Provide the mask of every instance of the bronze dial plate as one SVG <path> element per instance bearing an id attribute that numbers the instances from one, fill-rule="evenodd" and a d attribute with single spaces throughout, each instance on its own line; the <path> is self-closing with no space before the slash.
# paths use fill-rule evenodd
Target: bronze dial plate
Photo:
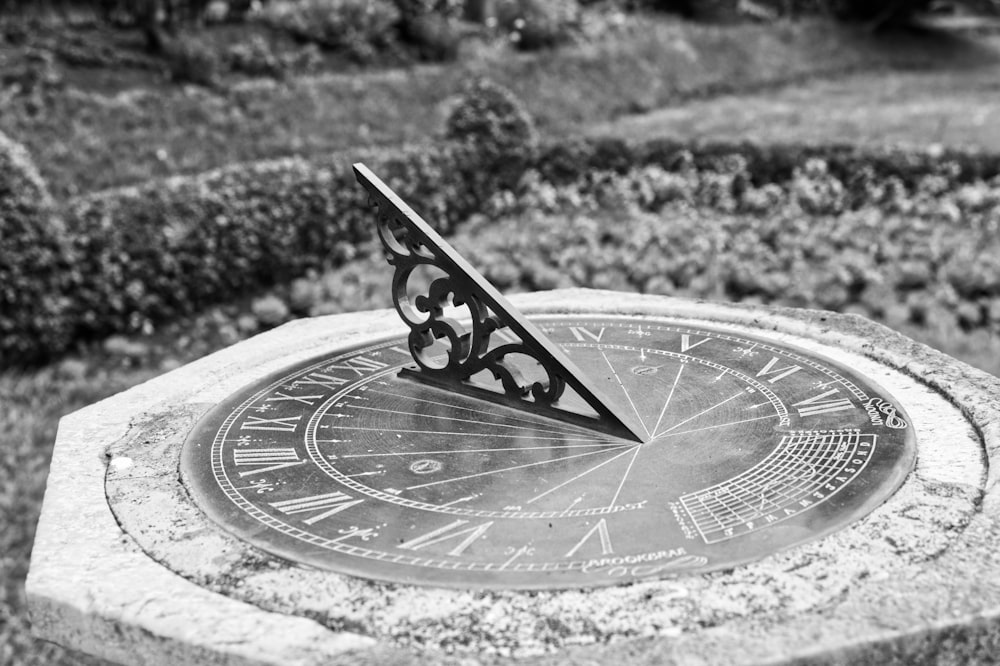
<path id="1" fill-rule="evenodd" d="M 858 519 L 889 498 L 914 465 L 914 428 L 898 402 L 869 380 L 829 360 L 789 345 L 709 327 L 692 328 L 662 319 L 616 316 L 564 316 L 531 318 L 610 398 L 634 413 L 651 439 L 640 444 L 500 404 L 448 391 L 398 375 L 412 360 L 402 337 L 335 352 L 280 372 L 237 393 L 205 416 L 183 445 L 181 476 L 197 504 L 226 530 L 270 553 L 311 566 L 382 581 L 464 588 L 538 589 L 597 586 L 728 568 L 824 535 Z"/>

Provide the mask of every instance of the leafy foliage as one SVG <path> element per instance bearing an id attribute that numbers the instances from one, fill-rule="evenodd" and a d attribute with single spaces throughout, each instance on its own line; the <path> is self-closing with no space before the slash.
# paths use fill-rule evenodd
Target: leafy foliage
<path id="1" fill-rule="evenodd" d="M 280 0 L 267 4 L 262 15 L 262 20 L 275 27 L 286 31 L 300 39 L 328 48 L 339 50 L 361 61 L 369 60 L 378 49 L 392 45 L 401 16 L 398 7 L 386 0 Z"/>
<path id="2" fill-rule="evenodd" d="M 507 31 L 512 42 L 518 50 L 531 51 L 554 47 L 570 41 L 580 22 L 580 9 L 576 0 L 500 0 L 496 10 L 498 24 Z"/>
<path id="3" fill-rule="evenodd" d="M 65 316 L 69 296 L 64 280 L 65 270 L 69 260 L 61 222 L 53 213 L 52 201 L 26 150 L 0 132 L 0 367 L 15 361 L 30 361 L 44 355 L 47 350 L 60 351 L 68 344 L 72 326 Z"/>
<path id="4" fill-rule="evenodd" d="M 469 190 L 477 199 L 498 188 L 514 186 L 528 164 L 534 161 L 538 147 L 538 136 L 533 120 L 513 93 L 504 87 L 486 78 L 479 78 L 468 83 L 459 99 L 450 110 L 445 123 L 445 138 L 456 144 L 465 164 L 463 175 Z"/>
<path id="5" fill-rule="evenodd" d="M 174 318 L 325 266 L 336 265 L 353 256 L 358 246 L 371 238 L 371 215 L 345 155 L 314 163 L 293 159 L 223 169 L 193 178 L 178 178 L 72 200 L 65 209 L 66 234 L 75 256 L 72 306 L 65 314 L 81 338 L 92 338 L 122 331 L 140 331 L 167 319 Z M 415 149 L 394 155 L 370 153 L 361 157 L 447 230 L 454 222 L 469 216 L 469 197 L 463 192 L 455 152 L 433 152 Z"/>
<path id="6" fill-rule="evenodd" d="M 547 288 L 569 281 L 578 284 L 863 311 L 891 323 L 948 322 L 965 330 L 989 330 L 1000 311 L 1000 158 L 983 154 L 932 156 L 923 153 L 715 145 L 692 148 L 670 142 L 566 141 L 539 147 L 530 123 L 506 93 L 480 81 L 474 103 L 467 99 L 450 119 L 447 144 L 316 160 L 290 159 L 235 167 L 72 199 L 62 212 L 66 232 L 53 233 L 49 253 L 33 265 L 65 266 L 63 270 L 18 272 L 20 306 L 8 311 L 4 363 L 59 351 L 74 340 L 153 329 L 163 322 L 346 262 L 371 240 L 371 215 L 349 168 L 350 160 L 364 160 L 443 233 L 451 233 L 478 211 L 477 234 L 485 239 L 496 229 L 533 224 L 522 257 L 535 257 L 531 270 L 506 257 L 491 275 L 503 286 Z M 550 236 L 567 249 L 575 244 L 559 235 L 585 222 L 583 235 L 609 239 L 608 254 L 599 244 L 556 256 L 539 255 Z M 3 243 L 39 247 L 44 223 L 6 231 Z M 311 310 L 316 295 L 303 287 L 291 310 Z M 39 312 L 36 303 L 53 304 Z"/>
<path id="7" fill-rule="evenodd" d="M 187 83 L 193 83 L 210 87 L 215 85 L 220 67 L 220 61 L 216 53 L 205 45 L 196 35 L 184 34 L 176 38 L 163 40 L 162 50 L 166 59 L 171 78 L 174 82 Z"/>

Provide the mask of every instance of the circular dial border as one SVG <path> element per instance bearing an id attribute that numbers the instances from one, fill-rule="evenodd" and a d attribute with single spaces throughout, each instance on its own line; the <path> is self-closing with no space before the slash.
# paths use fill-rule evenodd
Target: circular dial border
<path id="1" fill-rule="evenodd" d="M 231 533 L 277 556 L 317 567 L 377 580 L 465 588 L 520 589 L 590 587 L 728 568 L 829 533 L 868 513 L 894 492 L 914 464 L 913 426 L 899 404 L 873 382 L 830 360 L 783 343 L 706 326 L 681 325 L 665 319 L 606 315 L 532 317 L 613 400 L 634 411 L 650 439 L 638 444 L 524 411 L 448 392 L 397 375 L 411 360 L 403 338 L 338 351 L 283 370 L 234 394 L 204 417 L 186 441 L 181 458 L 182 478 L 200 508 Z M 572 409 L 586 409 L 570 396 L 563 399 Z"/>

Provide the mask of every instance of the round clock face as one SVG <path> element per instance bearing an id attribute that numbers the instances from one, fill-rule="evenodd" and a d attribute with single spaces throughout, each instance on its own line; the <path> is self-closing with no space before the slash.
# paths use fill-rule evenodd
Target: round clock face
<path id="1" fill-rule="evenodd" d="M 872 382 L 824 358 L 764 339 L 705 327 L 691 328 L 662 319 L 589 315 L 532 318 L 617 405 L 634 413 L 649 439 L 642 444 L 512 407 L 430 386 L 399 373 L 413 362 L 403 337 L 334 353 L 286 370 L 249 387 L 213 409 L 189 436 L 181 458 L 182 478 L 197 503 L 215 521 L 239 537 L 273 554 L 312 566 L 383 581 L 467 588 L 535 589 L 598 586 L 730 567 L 831 532 L 866 514 L 890 496 L 914 465 L 914 431 L 900 405 Z"/>

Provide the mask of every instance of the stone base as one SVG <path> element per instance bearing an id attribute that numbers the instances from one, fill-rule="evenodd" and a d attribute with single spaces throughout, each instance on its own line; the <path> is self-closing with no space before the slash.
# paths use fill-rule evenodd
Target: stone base
<path id="1" fill-rule="evenodd" d="M 867 374 L 900 400 L 917 428 L 917 469 L 887 503 L 845 530 L 734 570 L 614 588 L 527 593 L 447 590 L 378 584 L 293 565 L 258 551 L 218 529 L 193 505 L 177 478 L 177 456 L 187 430 L 212 406 L 245 385 L 293 363 L 372 337 L 406 331 L 392 310 L 298 320 L 217 353 L 68 416 L 61 421 L 27 585 L 28 602 L 38 636 L 115 662 L 152 664 L 525 663 L 853 663 L 930 662 L 995 663 L 1000 645 L 1000 506 L 995 457 L 1000 446 L 1000 381 L 860 317 L 813 311 L 725 305 L 607 292 L 560 290 L 511 298 L 526 314 L 570 312 L 626 313 L 658 316 L 764 334 L 826 356 Z"/>

